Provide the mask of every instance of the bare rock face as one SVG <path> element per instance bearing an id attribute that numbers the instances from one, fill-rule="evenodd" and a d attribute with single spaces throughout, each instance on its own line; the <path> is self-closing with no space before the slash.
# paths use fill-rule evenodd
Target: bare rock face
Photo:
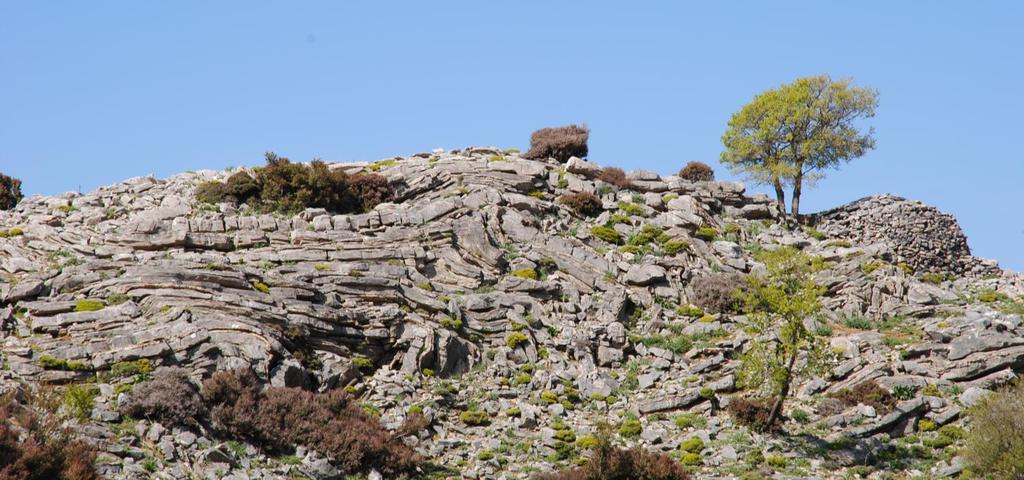
<path id="1" fill-rule="evenodd" d="M 864 198 L 843 206 L 813 215 L 812 219 L 824 233 L 860 244 L 882 243 L 891 248 L 897 262 L 905 263 L 918 272 L 950 273 L 958 275 L 969 274 L 981 275 L 998 273 L 998 268 L 992 261 L 984 261 L 972 256 L 965 236 L 955 218 L 919 201 L 913 201 L 891 195 L 879 195 Z"/>
<path id="2" fill-rule="evenodd" d="M 457 465 L 464 478 L 529 478 L 537 472 L 569 465 L 564 437 L 594 433 L 601 422 L 621 423 L 637 414 L 643 433 L 619 440 L 630 445 L 673 453 L 688 437 L 704 438 L 703 473 L 713 477 L 718 467 L 741 471 L 749 455 L 792 448 L 738 426 L 722 409 L 736 394 L 741 354 L 750 343 L 742 315 L 706 314 L 691 304 L 695 285 L 713 272 L 757 274 L 765 269 L 753 252 L 790 245 L 825 260 L 816 282 L 825 288 L 823 317 L 806 320 L 810 329 L 829 336 L 837 357 L 829 375 L 803 380 L 790 407 L 808 415 L 809 435 L 850 438 L 853 446 L 813 460 L 800 474 L 826 478 L 873 457 L 924 417 L 940 425 L 959 421 L 953 393 L 938 397 L 936 391 L 985 393 L 1017 377 L 1024 364 L 1024 326 L 1019 316 L 998 311 L 994 304 L 964 305 L 984 289 L 995 299 L 1024 295 L 1024 277 L 979 278 L 978 273 L 999 273 L 996 266 L 973 258 L 954 219 L 922 204 L 888 196 L 868 198 L 814 217 L 827 239 L 787 226 L 776 204 L 764 195 L 747 196 L 742 184 L 692 181 L 632 171 L 630 188 L 618 189 L 599 180 L 600 165 L 573 158 L 566 164 L 525 158 L 490 147 L 388 158 L 378 163 L 330 164 L 333 169 L 378 171 L 397 186 L 396 199 L 361 214 L 340 215 L 312 208 L 292 217 L 257 213 L 244 205 L 200 205 L 192 195 L 197 185 L 238 172 L 193 172 L 164 179 L 136 178 L 89 193 L 27 199 L 0 216 L 0 338 L 5 368 L 0 376 L 0 392 L 35 386 L 94 382 L 98 391 L 94 408 L 80 429 L 101 451 L 104 478 L 149 478 L 157 457 L 158 478 L 336 478 L 337 471 L 325 457 L 301 447 L 288 459 L 267 458 L 256 446 L 230 447 L 208 430 L 169 429 L 143 420 L 125 433 L 117 407 L 137 377 L 116 374 L 140 359 L 158 368 L 182 366 L 195 381 L 227 368 L 250 367 L 267 384 L 321 390 L 348 388 L 390 428 L 396 428 L 415 406 L 432 426 L 405 440 L 437 465 Z M 885 413 L 863 404 L 835 411 L 823 397 L 870 380 L 904 393 L 904 401 Z M 605 210 L 594 217 L 580 217 L 557 199 L 575 191 L 598 194 Z M 463 424 L 459 414 L 471 405 L 490 418 L 488 427 Z M 929 284 L 918 278 L 925 271 L 972 275 Z M 751 441 L 717 448 L 722 439 L 745 437 Z M 927 476 L 953 467 L 938 464 Z"/>

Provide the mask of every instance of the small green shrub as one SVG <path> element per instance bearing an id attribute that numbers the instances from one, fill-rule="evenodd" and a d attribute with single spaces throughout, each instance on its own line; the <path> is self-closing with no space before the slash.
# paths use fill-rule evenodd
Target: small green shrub
<path id="1" fill-rule="evenodd" d="M 707 419 L 700 415 L 689 413 L 684 413 L 676 416 L 673 420 L 676 427 L 680 429 L 686 429 L 692 427 L 702 428 L 707 425 Z"/>
<path id="2" fill-rule="evenodd" d="M 870 275 L 870 274 L 884 266 L 884 262 L 877 260 L 871 260 L 860 264 L 860 270 L 866 275 Z"/>
<path id="3" fill-rule="evenodd" d="M 981 302 L 986 303 L 992 303 L 1000 301 L 1005 301 L 1009 299 L 1007 295 L 996 291 L 992 289 L 986 289 L 981 291 L 976 295 L 976 299 Z"/>
<path id="4" fill-rule="evenodd" d="M 607 242 L 619 245 L 623 243 L 623 237 L 614 228 L 606 226 L 595 226 L 591 228 L 591 234 L 596 237 Z"/>
<path id="5" fill-rule="evenodd" d="M 91 300 L 88 299 L 84 300 L 80 300 L 76 303 L 74 311 L 76 312 L 97 311 L 101 310 L 105 308 L 105 304 L 101 301 L 97 300 Z"/>
<path id="6" fill-rule="evenodd" d="M 266 284 L 258 280 L 254 280 L 249 283 L 253 288 L 253 289 L 265 294 L 270 294 L 270 287 Z"/>
<path id="7" fill-rule="evenodd" d="M 87 420 L 90 416 L 95 403 L 95 398 L 98 392 L 90 386 L 76 385 L 68 385 L 63 396 L 63 405 L 68 413 L 75 418 L 81 421 Z"/>
<path id="8" fill-rule="evenodd" d="M 514 332 L 509 334 L 506 338 L 506 345 L 511 349 L 515 349 L 529 341 L 529 337 L 524 334 L 520 332 Z"/>
<path id="9" fill-rule="evenodd" d="M 373 369 L 374 365 L 372 360 L 364 356 L 354 356 L 351 360 L 353 365 L 359 369 L 364 371 Z"/>
<path id="10" fill-rule="evenodd" d="M 690 466 L 698 466 L 702 464 L 702 460 L 700 454 L 696 453 L 685 453 L 680 457 L 680 461 L 683 465 Z"/>
<path id="11" fill-rule="evenodd" d="M 1024 415 L 1020 415 L 1024 408 L 1024 381 L 1018 380 L 1009 386 L 994 392 L 984 397 L 967 412 L 971 422 L 971 428 L 966 434 L 965 445 L 961 452 L 970 473 L 980 477 L 1011 480 L 1024 477 Z M 961 433 L 950 429 L 945 437 L 951 439 Z"/>
<path id="12" fill-rule="evenodd" d="M 462 328 L 463 324 L 462 320 L 454 319 L 447 317 L 443 317 L 439 323 L 444 327 L 451 330 L 458 330 Z"/>
<path id="13" fill-rule="evenodd" d="M 858 316 L 854 315 L 846 318 L 841 321 L 847 327 L 852 329 L 863 330 L 870 330 L 873 326 L 872 322 L 868 319 L 862 316 Z"/>
<path id="14" fill-rule="evenodd" d="M 797 409 L 791 412 L 790 417 L 796 422 L 801 424 L 805 424 L 809 422 L 810 417 L 809 413 L 803 410 Z"/>
<path id="15" fill-rule="evenodd" d="M 628 419 L 623 421 L 618 430 L 619 435 L 625 438 L 637 438 L 642 432 L 643 428 L 639 420 L 635 419 Z"/>
<path id="16" fill-rule="evenodd" d="M 705 449 L 705 445 L 703 441 L 700 437 L 692 437 L 680 443 L 680 449 L 685 452 L 694 453 L 699 453 Z"/>
<path id="17" fill-rule="evenodd" d="M 918 431 L 923 432 L 929 432 L 934 431 L 938 428 L 935 422 L 927 419 L 920 419 L 917 425 Z"/>
<path id="18" fill-rule="evenodd" d="M 926 283 L 933 284 L 937 285 L 943 283 L 946 279 L 946 275 L 940 273 L 932 272 L 926 272 L 921 275 L 921 281 Z"/>
<path id="19" fill-rule="evenodd" d="M 512 271 L 511 275 L 518 278 L 533 280 L 538 280 L 538 274 L 536 270 L 532 268 L 525 268 Z"/>
<path id="20" fill-rule="evenodd" d="M 827 237 L 825 234 L 812 227 L 804 227 L 803 231 L 809 236 L 815 240 L 822 241 L 826 239 Z"/>
<path id="21" fill-rule="evenodd" d="M 699 227 L 695 233 L 694 236 L 705 241 L 713 241 L 718 237 L 718 232 L 714 228 L 710 227 Z"/>
<path id="22" fill-rule="evenodd" d="M 459 418 L 462 423 L 469 426 L 481 426 L 490 424 L 490 417 L 486 412 L 479 410 L 468 410 L 460 413 Z"/>
<path id="23" fill-rule="evenodd" d="M 689 249 L 689 242 L 685 241 L 677 240 L 672 240 L 665 242 L 662 246 L 663 252 L 668 255 L 675 255 L 684 250 Z"/>
<path id="24" fill-rule="evenodd" d="M 779 469 L 785 468 L 788 462 L 786 458 L 782 456 L 769 456 L 764 459 L 768 465 L 774 468 Z"/>
<path id="25" fill-rule="evenodd" d="M 643 206 L 636 203 L 626 202 L 619 202 L 617 205 L 620 210 L 625 213 L 632 216 L 638 216 L 642 217 L 646 216 L 646 211 Z"/>
<path id="26" fill-rule="evenodd" d="M 897 385 L 892 388 L 891 393 L 896 399 L 901 400 L 908 400 L 914 398 L 916 392 L 916 388 L 910 385 Z"/>

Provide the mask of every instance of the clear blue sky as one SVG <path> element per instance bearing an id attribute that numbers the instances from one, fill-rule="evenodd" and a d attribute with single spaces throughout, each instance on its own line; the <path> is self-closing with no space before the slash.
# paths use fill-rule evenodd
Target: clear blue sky
<path id="1" fill-rule="evenodd" d="M 471 145 L 526 147 L 533 128 L 582 121 L 592 126 L 591 159 L 600 163 L 672 173 L 689 159 L 717 162 L 726 119 L 757 93 L 801 76 L 826 73 L 878 88 L 877 149 L 804 193 L 805 212 L 832 207 L 874 193 L 891 192 L 930 203 L 958 216 L 976 254 L 999 260 L 1003 266 L 1024 271 L 1022 198 L 1024 122 L 1024 1 L 738 2 L 615 2 L 383 2 L 251 2 L 3 1 L 0 10 L 0 171 L 22 178 L 29 194 L 93 189 L 131 176 L 260 163 L 264 151 L 273 150 L 292 159 L 361 160 Z M 719 166 L 719 178 L 731 177 Z"/>

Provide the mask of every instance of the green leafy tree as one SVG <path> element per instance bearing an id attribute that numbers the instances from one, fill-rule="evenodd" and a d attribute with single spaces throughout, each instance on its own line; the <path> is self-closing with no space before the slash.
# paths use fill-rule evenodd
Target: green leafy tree
<path id="1" fill-rule="evenodd" d="M 784 247 L 762 252 L 756 258 L 767 266 L 766 274 L 749 276 L 749 288 L 739 294 L 748 315 L 746 329 L 753 339 L 742 356 L 738 380 L 743 387 L 759 391 L 771 400 L 771 408 L 764 430 L 770 430 L 781 416 L 783 405 L 789 394 L 794 381 L 805 375 L 824 371 L 829 362 L 828 351 L 823 340 L 806 328 L 804 320 L 817 314 L 821 307 L 819 299 L 825 289 L 814 283 L 813 274 L 824 267 L 821 258 L 808 255 L 792 247 Z"/>
<path id="2" fill-rule="evenodd" d="M 863 134 L 854 124 L 860 119 L 873 117 L 878 103 L 878 93 L 875 89 L 852 86 L 851 80 L 833 80 L 826 75 L 799 78 L 793 82 L 761 93 L 731 117 L 722 139 L 725 149 L 720 158 L 732 171 L 747 175 L 753 182 L 773 186 L 780 206 L 785 210 L 785 186 L 792 186 L 792 214 L 799 216 L 801 191 L 804 183 L 812 183 L 823 176 L 825 170 L 838 167 L 842 163 L 861 156 L 875 145 L 872 128 Z"/>

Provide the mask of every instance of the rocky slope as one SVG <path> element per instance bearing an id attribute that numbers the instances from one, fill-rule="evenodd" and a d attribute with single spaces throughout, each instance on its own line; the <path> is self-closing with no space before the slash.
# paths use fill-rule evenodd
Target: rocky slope
<path id="1" fill-rule="evenodd" d="M 100 393 L 81 431 L 100 447 L 104 476 L 118 478 L 333 478 L 332 466 L 313 451 L 272 459 L 248 445 L 220 440 L 202 429 L 182 430 L 121 418 L 117 406 L 132 379 L 115 375 L 137 360 L 186 367 L 198 381 L 217 370 L 249 365 L 272 384 L 318 389 L 349 388 L 394 429 L 411 409 L 423 411 L 433 425 L 411 441 L 421 453 L 467 478 L 519 478 L 571 464 L 581 451 L 567 446 L 593 432 L 599 421 L 637 426 L 620 431 L 622 443 L 673 452 L 686 440 L 699 437 L 704 444 L 696 470 L 709 477 L 817 476 L 822 479 L 885 470 L 929 477 L 959 473 L 955 430 L 937 428 L 962 422 L 963 407 L 1024 369 L 1024 329 L 1019 312 L 1024 279 L 971 256 L 956 220 L 920 203 L 887 196 L 866 199 L 810 218 L 816 229 L 789 226 L 765 195 L 745 196 L 743 185 L 724 182 L 694 183 L 641 171 L 630 173 L 631 188 L 619 190 L 596 180 L 600 166 L 573 158 L 567 165 L 526 160 L 513 151 L 470 148 L 355 164 L 332 164 L 332 168 L 376 171 L 398 184 L 398 199 L 360 215 L 334 215 L 311 209 L 291 218 L 256 214 L 228 205 L 198 205 L 191 194 L 200 182 L 227 178 L 232 172 L 189 172 L 164 180 L 137 178 L 90 193 L 26 199 L 12 212 L 0 212 L 0 320 L 3 325 L 4 388 L 96 382 Z M 829 262 L 817 281 L 828 288 L 826 316 L 810 322 L 829 337 L 836 359 L 830 375 L 805 381 L 788 407 L 787 435 L 763 437 L 737 425 L 722 409 L 737 393 L 737 356 L 748 342 L 740 315 L 707 315 L 689 308 L 695 281 L 712 272 L 758 272 L 752 252 L 780 245 L 796 246 Z M 898 394 L 900 403 L 888 412 L 863 404 L 839 405 L 829 395 L 871 380 Z M 581 218 L 556 200 L 562 193 L 598 192 L 605 209 L 597 218 Z M 621 248 L 593 235 L 592 226 L 609 224 L 636 248 Z M 671 251 L 638 235 L 645 227 L 677 242 Z M 483 425 L 466 424 L 466 412 L 485 412 Z"/>

